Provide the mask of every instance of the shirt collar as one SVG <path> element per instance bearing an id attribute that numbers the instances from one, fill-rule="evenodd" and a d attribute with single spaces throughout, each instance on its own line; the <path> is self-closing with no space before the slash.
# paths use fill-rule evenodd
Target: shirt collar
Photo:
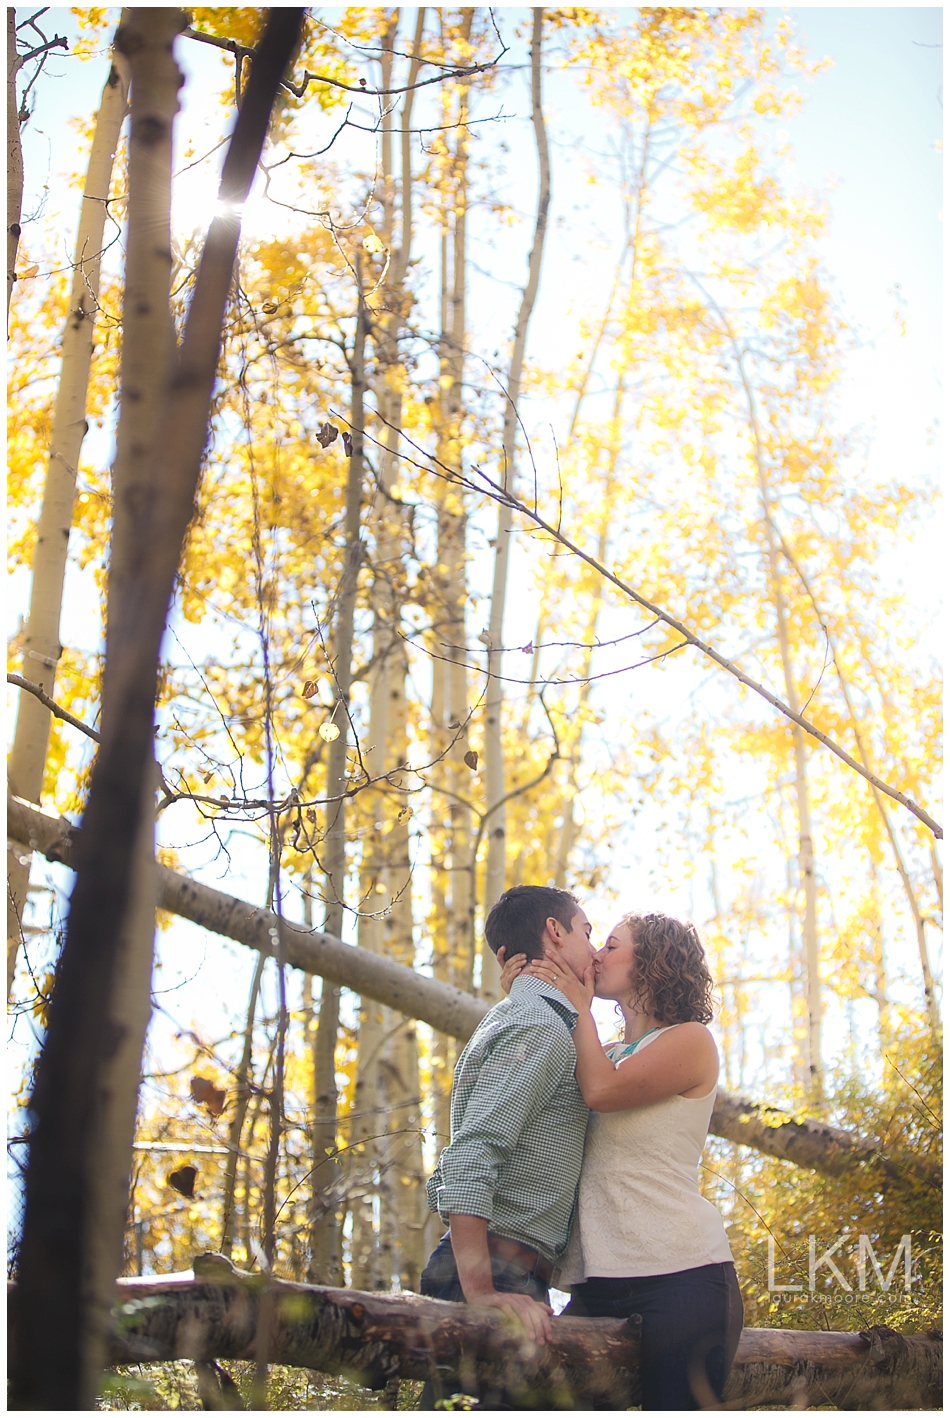
<path id="1" fill-rule="evenodd" d="M 531 975 L 521 974 L 514 979 L 511 986 L 510 993 L 511 997 L 524 994 L 538 995 L 552 999 L 569 1011 L 576 1021 L 579 1013 L 564 994 L 551 985 Z"/>

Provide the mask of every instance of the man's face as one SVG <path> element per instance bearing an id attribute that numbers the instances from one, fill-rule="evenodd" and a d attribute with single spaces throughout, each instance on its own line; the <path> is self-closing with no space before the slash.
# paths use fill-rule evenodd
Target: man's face
<path id="1" fill-rule="evenodd" d="M 593 960 L 594 955 L 590 940 L 591 932 L 591 924 L 583 910 L 579 909 L 572 919 L 570 927 L 566 927 L 555 918 L 549 917 L 546 923 L 546 933 L 556 946 L 565 965 L 580 979 Z"/>

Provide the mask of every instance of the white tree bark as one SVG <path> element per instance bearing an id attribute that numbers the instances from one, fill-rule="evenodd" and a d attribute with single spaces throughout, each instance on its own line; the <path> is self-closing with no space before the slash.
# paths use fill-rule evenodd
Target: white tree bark
<path id="1" fill-rule="evenodd" d="M 941 1022 L 937 1006 L 925 930 L 925 919 L 907 866 L 899 839 L 883 795 L 874 784 L 870 783 L 870 789 L 883 824 L 914 923 L 923 981 L 926 1014 L 931 1028 L 936 1036 L 940 1030 Z M 834 640 L 823 617 L 809 579 L 783 538 L 779 536 L 779 541 L 783 555 L 800 579 L 827 637 L 837 676 L 851 721 L 860 759 L 866 771 L 871 772 L 870 757 L 851 695 L 848 679 L 843 670 Z M 931 839 L 932 861 L 937 861 L 935 848 Z"/>
<path id="2" fill-rule="evenodd" d="M 510 552 L 511 509 L 503 505 L 499 509 L 489 629 L 488 662 L 489 679 L 486 694 L 485 745 L 485 787 L 488 815 L 485 826 L 487 845 L 483 905 L 485 916 L 505 889 L 506 837 L 505 830 L 505 772 L 502 731 L 504 697 L 502 679 L 503 667 L 502 642 Z M 517 319 L 507 385 L 503 437 L 503 487 L 510 488 L 514 482 L 519 400 L 528 327 L 538 291 L 550 199 L 550 162 L 542 106 L 541 83 L 541 52 L 544 11 L 534 8 L 531 51 L 532 115 L 539 162 L 539 188 L 534 238 L 529 260 L 529 272 Z M 487 946 L 482 947 L 482 998 L 496 1000 L 499 993 L 497 960 Z"/>
<path id="3" fill-rule="evenodd" d="M 405 373 L 400 346 L 409 299 L 404 288 L 412 242 L 412 182 L 410 136 L 413 94 L 410 88 L 402 108 L 401 231 L 397 248 L 395 234 L 396 179 L 393 160 L 392 112 L 384 111 L 382 141 L 382 238 L 390 260 L 383 310 L 371 328 L 377 356 L 376 400 L 383 422 L 379 460 L 379 482 L 372 509 L 373 579 L 370 595 L 373 614 L 373 659 L 369 678 L 370 713 L 365 760 L 370 777 L 387 779 L 369 794 L 367 809 L 373 825 L 366 830 L 361 873 L 359 940 L 362 947 L 412 968 L 414 956 L 408 826 L 404 813 L 403 770 L 408 750 L 406 693 L 407 657 L 399 632 L 404 599 L 404 559 L 409 542 L 404 511 L 393 495 Z M 366 997 L 361 1000 L 359 1045 L 349 1159 L 353 1278 L 369 1288 L 390 1287 L 397 1271 L 404 1286 L 415 1289 L 422 1266 L 419 1213 L 424 1209 L 420 1124 L 420 1082 L 414 1023 Z M 382 40 L 382 88 L 391 87 L 396 27 L 394 20 Z M 411 86 L 418 74 L 425 10 L 419 9 L 407 80 Z M 379 1223 L 376 1229 L 373 1198 L 378 1198 Z"/>
<path id="4" fill-rule="evenodd" d="M 52 695 L 57 663 L 62 651 L 59 634 L 68 541 L 73 515 L 78 464 L 86 427 L 85 415 L 98 297 L 106 210 L 119 135 L 128 107 L 128 63 L 116 54 L 103 92 L 90 154 L 75 252 L 69 312 L 62 337 L 62 364 L 55 405 L 47 471 L 33 557 L 30 605 L 24 631 L 23 675 Z M 50 726 L 50 711 L 32 695 L 21 693 L 8 771 L 12 791 L 30 801 L 40 802 Z M 21 861 L 8 855 L 7 993 L 11 991 L 30 871 L 29 857 Z"/>
<path id="5" fill-rule="evenodd" d="M 817 910 L 817 892 L 804 733 L 796 723 L 792 728 L 796 803 L 799 832 L 798 870 L 799 887 L 803 894 L 802 937 L 805 961 L 809 1089 L 813 1101 L 819 1101 L 824 1093 L 821 1053 L 821 1030 L 822 1008 Z M 800 714 L 801 708 L 793 666 L 788 632 L 787 611 L 780 561 L 780 541 L 774 521 L 765 455 L 754 395 L 743 362 L 742 352 L 736 347 L 736 359 L 747 401 L 766 537 L 769 580 L 776 617 L 776 630 L 788 705 L 794 714 Z"/>
<path id="6" fill-rule="evenodd" d="M 329 746 L 326 781 L 327 802 L 323 856 L 326 904 L 325 931 L 340 937 L 343 923 L 346 867 L 346 777 L 354 624 L 358 579 L 363 550 L 359 534 L 364 475 L 365 311 L 360 286 L 351 373 L 351 438 L 345 509 L 346 548 L 333 641 L 333 665 L 335 705 L 333 720 L 340 734 Z M 321 1283 L 337 1283 L 342 1274 L 342 1236 L 334 1199 L 341 1188 L 342 1174 L 336 1158 L 338 1097 L 335 1056 L 339 1021 L 339 991 L 324 978 L 318 1027 L 314 1047 L 313 1119 L 311 1131 L 315 1185 L 312 1192 L 311 1217 L 310 1278 Z"/>

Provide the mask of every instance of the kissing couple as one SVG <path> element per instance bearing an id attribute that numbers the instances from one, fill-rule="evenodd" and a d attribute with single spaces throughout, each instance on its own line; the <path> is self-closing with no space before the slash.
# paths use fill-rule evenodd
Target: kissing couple
<path id="1" fill-rule="evenodd" d="M 487 1014 L 459 1056 L 451 1096 L 451 1136 L 426 1187 L 429 1205 L 448 1227 L 421 1276 L 422 1295 L 497 1309 L 520 1322 L 527 1338 L 542 1346 L 552 1338 L 549 1286 L 571 1291 L 565 1314 L 577 1317 L 642 1317 L 641 1382 L 643 1410 L 691 1410 L 719 1404 L 742 1331 L 742 1300 L 721 1214 L 699 1193 L 698 1170 L 716 1094 L 720 1058 L 710 1031 L 712 981 L 696 928 L 662 914 L 626 914 L 595 952 L 589 919 L 572 892 L 524 884 L 504 892 L 485 920 L 485 938 L 501 965 L 506 997 Z M 602 1046 L 590 1008 L 593 996 L 615 1002 L 623 1016 L 623 1037 Z M 468 1386 L 482 1409 L 524 1407 L 505 1391 L 481 1389 L 475 1381 Z M 431 1409 L 442 1396 L 427 1383 L 418 1406 Z"/>

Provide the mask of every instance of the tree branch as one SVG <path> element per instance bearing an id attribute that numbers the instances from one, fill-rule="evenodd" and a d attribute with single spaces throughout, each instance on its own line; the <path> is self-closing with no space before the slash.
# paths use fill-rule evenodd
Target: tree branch
<path id="1" fill-rule="evenodd" d="M 662 608 L 652 603 L 546 520 L 476 466 L 477 480 L 448 467 L 414 443 L 403 431 L 399 430 L 401 436 L 425 462 L 418 462 L 400 453 L 402 460 L 423 471 L 432 472 L 450 482 L 483 494 L 519 513 L 601 575 L 630 599 L 683 636 L 685 640 L 825 746 L 844 763 L 878 789 L 910 811 L 941 841 L 943 837 L 942 827 L 933 817 L 911 799 L 867 769 L 813 723 L 784 702 Z M 378 422 L 385 422 L 377 413 Z"/>
<path id="2" fill-rule="evenodd" d="M 363 83 L 352 85 L 329 76 L 305 70 L 301 81 L 296 84 L 290 79 L 282 80 L 281 87 L 299 97 L 303 96 L 310 83 L 322 83 L 342 91 L 376 97 L 397 95 L 412 92 L 421 88 L 451 80 L 468 79 L 494 68 L 508 51 L 508 46 L 503 46 L 501 52 L 491 60 L 481 64 L 454 68 L 430 78 L 400 87 L 375 89 L 369 88 Z M 234 55 L 239 62 L 246 57 L 254 58 L 258 51 L 232 40 L 206 34 L 189 27 L 183 31 L 184 37 L 224 50 Z"/>
<path id="3" fill-rule="evenodd" d="M 38 685 L 15 673 L 7 673 L 7 682 L 31 694 L 37 699 L 56 717 L 77 729 L 96 742 L 101 742 L 100 732 L 92 728 L 60 706 Z"/>

